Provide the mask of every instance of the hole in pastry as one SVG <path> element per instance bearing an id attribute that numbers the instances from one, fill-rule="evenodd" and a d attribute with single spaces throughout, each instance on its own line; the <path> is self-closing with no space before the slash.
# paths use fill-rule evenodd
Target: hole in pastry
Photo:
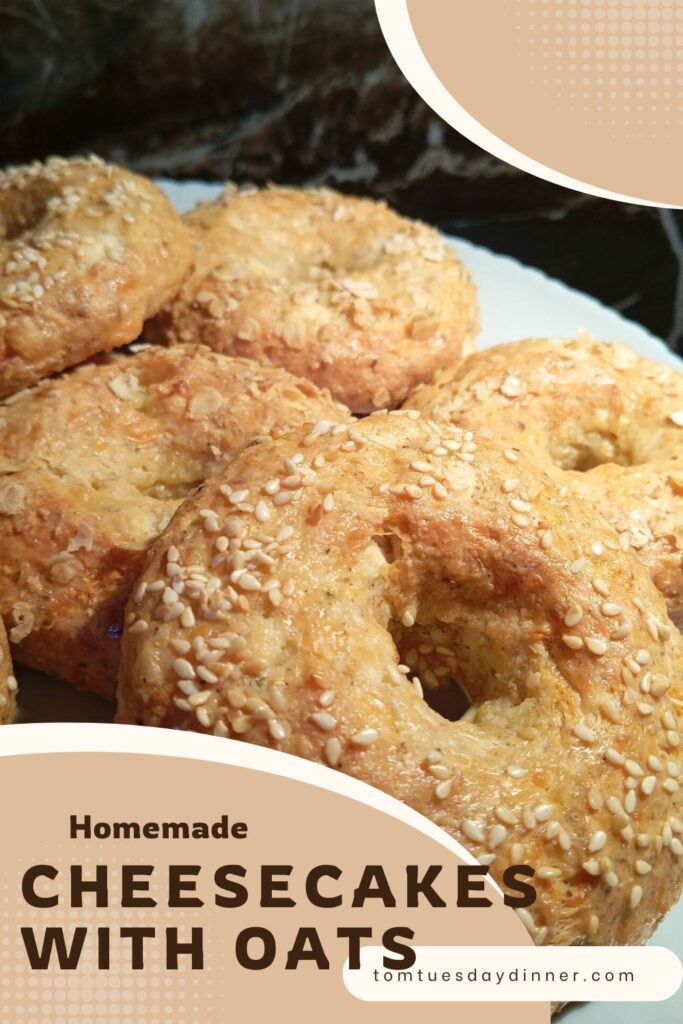
<path id="1" fill-rule="evenodd" d="M 551 447 L 551 455 L 554 463 L 563 471 L 586 472 L 602 465 L 611 464 L 626 466 L 637 464 L 632 451 L 624 449 L 618 436 L 608 431 L 594 431 L 586 434 L 580 439 L 572 438 L 565 443 L 561 440 Z"/>
<path id="2" fill-rule="evenodd" d="M 403 554 L 403 545 L 399 536 L 391 532 L 373 536 L 372 540 L 378 547 L 386 563 L 390 565 L 399 560 Z"/>
<path id="3" fill-rule="evenodd" d="M 397 646 L 401 662 L 410 669 L 407 681 L 419 679 L 425 703 L 447 721 L 456 721 L 464 716 L 472 705 L 472 701 L 466 689 L 455 676 L 453 664 L 448 665 L 432 643 L 426 642 L 419 632 L 394 622 L 389 626 Z"/>
<path id="4" fill-rule="evenodd" d="M 446 720 L 455 721 L 461 719 L 471 706 L 471 702 L 464 688 L 454 679 L 448 679 L 445 684 L 436 689 L 423 685 L 424 699 L 428 706 Z"/>

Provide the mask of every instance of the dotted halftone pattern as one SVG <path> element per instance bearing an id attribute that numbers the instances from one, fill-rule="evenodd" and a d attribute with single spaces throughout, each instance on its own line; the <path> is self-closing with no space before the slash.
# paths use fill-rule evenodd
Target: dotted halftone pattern
<path id="1" fill-rule="evenodd" d="M 514 22 L 514 45 L 516 58 L 524 60 L 530 82 L 554 99 L 559 114 L 569 112 L 585 124 L 603 128 L 607 137 L 637 140 L 677 138 L 683 119 L 683 2 L 679 0 L 506 0 L 506 16 Z"/>
<path id="2" fill-rule="evenodd" d="M 165 927 L 178 927 L 180 942 L 189 941 L 191 928 L 203 925 L 202 909 L 170 910 L 162 905 L 147 909 L 122 909 L 120 905 L 120 865 L 144 862 L 144 858 L 88 857 L 80 850 L 57 845 L 36 853 L 33 863 L 49 863 L 61 868 L 64 877 L 54 883 L 42 882 L 38 891 L 58 892 L 67 906 L 68 866 L 73 862 L 83 866 L 85 878 L 94 879 L 96 864 L 106 862 L 109 868 L 109 909 L 94 907 L 95 894 L 85 894 L 83 909 L 41 910 L 16 905 L 21 879 L 11 872 L 0 872 L 0 1024 L 140 1024 L 207 1024 L 206 1009 L 215 1004 L 216 1020 L 222 1019 L 221 1007 L 225 998 L 224 973 L 220 967 L 210 972 L 212 992 L 207 993 L 208 971 L 191 971 L 188 957 L 179 959 L 189 967 L 171 972 L 165 968 Z M 75 926 L 88 926 L 88 933 L 77 971 L 62 971 L 55 967 L 43 972 L 30 970 L 20 928 L 34 927 L 39 950 L 44 927 L 63 926 L 69 944 Z M 133 971 L 130 967 L 130 939 L 122 940 L 118 934 L 121 927 L 156 927 L 157 938 L 144 940 L 145 970 Z M 107 926 L 111 932 L 110 969 L 101 971 L 97 965 L 96 928 Z M 205 941 L 205 965 L 208 965 L 208 949 Z M 199 1004 L 202 1012 L 194 1012 Z"/>

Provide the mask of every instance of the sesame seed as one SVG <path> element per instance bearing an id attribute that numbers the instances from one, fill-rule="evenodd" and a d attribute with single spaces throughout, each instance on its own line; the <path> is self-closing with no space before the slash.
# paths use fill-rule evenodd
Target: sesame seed
<path id="1" fill-rule="evenodd" d="M 579 636 L 572 634 L 565 634 L 561 637 L 563 642 L 570 650 L 580 650 L 583 646 L 583 640 Z"/>
<path id="2" fill-rule="evenodd" d="M 548 866 L 539 866 L 536 871 L 536 877 L 543 879 L 553 879 L 561 876 L 561 872 L 560 869 Z"/>
<path id="3" fill-rule="evenodd" d="M 196 676 L 195 670 L 192 664 L 184 658 L 180 658 L 175 659 L 173 665 L 174 670 L 180 677 L 192 679 Z"/>
<path id="4" fill-rule="evenodd" d="M 607 644 L 602 639 L 594 637 L 587 637 L 585 640 L 585 645 L 591 653 L 597 656 L 601 656 L 605 654 L 607 650 Z"/>
<path id="5" fill-rule="evenodd" d="M 620 714 L 619 708 L 615 701 L 609 697 L 605 697 L 600 703 L 600 709 L 607 718 L 613 722 L 617 722 L 619 720 Z"/>
<path id="6" fill-rule="evenodd" d="M 643 891 L 642 887 L 638 885 L 634 885 L 631 890 L 629 898 L 629 906 L 631 910 L 635 910 L 641 902 Z"/>
<path id="7" fill-rule="evenodd" d="M 208 683 L 214 683 L 218 681 L 218 677 L 212 672 L 203 665 L 199 665 L 196 670 L 197 676 L 204 681 Z"/>
<path id="8" fill-rule="evenodd" d="M 365 728 L 353 735 L 349 741 L 356 747 L 366 747 L 372 745 L 379 738 L 379 734 L 377 730 L 370 728 Z"/>
<path id="9" fill-rule="evenodd" d="M 524 826 L 527 830 L 531 830 L 535 828 L 537 823 L 536 818 L 532 810 L 525 808 L 522 813 L 522 822 Z"/>
<path id="10" fill-rule="evenodd" d="M 229 496 L 228 501 L 229 499 L 230 504 L 238 505 L 247 500 L 249 493 L 247 489 L 241 489 L 232 492 Z M 215 516 L 215 512 L 210 514 Z"/>
<path id="11" fill-rule="evenodd" d="M 315 712 L 310 717 L 314 724 L 323 731 L 331 731 L 337 724 L 337 719 L 327 712 Z"/>
<path id="12" fill-rule="evenodd" d="M 511 777 L 515 779 L 520 779 L 526 777 L 528 774 L 528 770 L 524 768 L 516 766 L 509 766 L 507 769 L 507 774 Z"/>
<path id="13" fill-rule="evenodd" d="M 636 811 L 637 799 L 635 790 L 631 789 L 626 795 L 624 802 L 624 808 L 626 812 L 631 815 Z"/>
<path id="14" fill-rule="evenodd" d="M 674 730 L 668 730 L 666 734 L 667 743 L 672 747 L 677 747 L 680 742 L 680 738 L 678 733 Z"/>
<path id="15" fill-rule="evenodd" d="M 628 774 L 634 777 L 642 777 L 644 773 L 641 767 L 632 759 L 625 760 L 625 769 Z"/>
<path id="16" fill-rule="evenodd" d="M 434 791 L 435 797 L 440 800 L 446 799 L 451 791 L 452 785 L 452 779 L 446 779 L 435 784 Z"/>
<path id="17" fill-rule="evenodd" d="M 595 859 L 591 859 L 583 862 L 582 866 L 585 871 L 592 876 L 599 876 L 601 873 L 601 868 L 599 862 Z"/>
<path id="18" fill-rule="evenodd" d="M 280 491 L 274 495 L 272 500 L 274 505 L 279 507 L 287 503 L 291 500 L 294 495 L 294 491 Z"/>
<path id="19" fill-rule="evenodd" d="M 598 830 L 592 834 L 589 840 L 588 847 L 589 852 L 594 853 L 603 849 L 607 841 L 607 835 L 603 830 Z"/>
<path id="20" fill-rule="evenodd" d="M 508 834 L 507 829 L 502 825 L 499 824 L 492 827 L 489 832 L 487 845 L 490 850 L 494 850 L 504 842 Z"/>
<path id="21" fill-rule="evenodd" d="M 535 807 L 533 813 L 536 820 L 540 822 L 548 821 L 554 809 L 554 805 L 549 803 L 541 803 Z"/>
<path id="22" fill-rule="evenodd" d="M 564 624 L 569 627 L 575 626 L 583 619 L 583 611 L 578 605 L 574 605 L 564 616 Z"/>
<path id="23" fill-rule="evenodd" d="M 485 836 L 483 830 L 473 821 L 469 819 L 465 819 L 462 823 L 462 830 L 467 839 L 477 843 L 483 843 L 485 840 Z"/>
<path id="24" fill-rule="evenodd" d="M 180 678 L 177 683 L 178 689 L 187 696 L 197 693 L 197 688 L 192 679 L 186 678 Z"/>
<path id="25" fill-rule="evenodd" d="M 257 520 L 262 523 L 267 522 L 270 518 L 270 512 L 266 503 L 263 499 L 259 499 L 255 507 L 255 515 Z"/>
<path id="26" fill-rule="evenodd" d="M 589 743 L 595 742 L 596 736 L 594 732 L 586 726 L 583 722 L 579 722 L 573 727 L 573 731 L 576 736 L 583 741 Z"/>
<path id="27" fill-rule="evenodd" d="M 588 796 L 588 802 L 590 807 L 594 810 L 599 810 L 603 805 L 603 797 L 599 790 L 594 786 L 592 786 L 589 791 Z"/>
<path id="28" fill-rule="evenodd" d="M 286 730 L 282 724 L 275 719 L 270 719 L 268 723 L 268 730 L 272 738 L 277 741 L 283 741 L 286 737 Z"/>
<path id="29" fill-rule="evenodd" d="M 438 763 L 429 766 L 428 769 L 429 773 L 434 777 L 442 780 L 450 777 L 451 769 L 446 765 Z"/>
<path id="30" fill-rule="evenodd" d="M 342 746 L 341 741 L 336 737 L 331 737 L 326 740 L 324 747 L 324 755 L 327 762 L 330 767 L 336 767 L 339 762 L 341 756 Z"/>
<path id="31" fill-rule="evenodd" d="M 649 796 L 653 793 L 657 783 L 656 777 L 651 775 L 644 778 L 641 784 L 641 790 L 645 796 Z"/>
<path id="32" fill-rule="evenodd" d="M 604 879 L 605 883 L 611 888 L 616 888 L 618 885 L 618 877 L 614 871 L 609 871 L 605 874 Z"/>
<path id="33" fill-rule="evenodd" d="M 495 814 L 502 823 L 513 826 L 519 823 L 519 818 L 510 808 L 504 805 L 498 805 L 495 810 Z"/>
<path id="34" fill-rule="evenodd" d="M 585 559 L 579 558 L 569 565 L 569 569 L 570 573 L 576 575 L 580 573 L 583 569 L 585 565 Z"/>
<path id="35" fill-rule="evenodd" d="M 601 610 L 602 614 L 608 617 L 613 617 L 618 616 L 621 612 L 621 608 L 618 604 L 610 602 L 604 602 L 601 606 Z"/>
<path id="36" fill-rule="evenodd" d="M 616 640 L 623 639 L 630 635 L 632 631 L 632 624 L 628 622 L 622 622 L 612 634 L 612 639 Z"/>
<path id="37" fill-rule="evenodd" d="M 552 531 L 548 530 L 541 535 L 540 544 L 543 549 L 548 549 L 552 546 L 553 542 L 553 536 Z"/>
<path id="38" fill-rule="evenodd" d="M 248 592 L 259 591 L 261 590 L 261 584 L 257 578 L 248 572 L 240 572 L 240 577 L 236 580 L 232 579 L 240 589 Z M 235 574 L 233 573 L 231 578 L 233 578 Z"/>
<path id="39" fill-rule="evenodd" d="M 679 789 L 679 784 L 676 780 L 671 778 L 667 778 L 662 784 L 663 789 L 669 793 L 672 794 Z"/>

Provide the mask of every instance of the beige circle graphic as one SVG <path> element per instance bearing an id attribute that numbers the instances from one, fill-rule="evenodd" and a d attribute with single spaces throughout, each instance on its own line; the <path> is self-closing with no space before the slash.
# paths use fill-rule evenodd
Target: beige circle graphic
<path id="1" fill-rule="evenodd" d="M 502 894 L 487 884 L 488 908 L 417 906 L 409 910 L 400 894 L 394 909 L 372 898 L 361 908 L 353 908 L 353 894 L 366 865 L 380 865 L 399 894 L 405 886 L 407 865 L 443 865 L 438 888 L 447 894 L 457 890 L 459 858 L 432 837 L 378 809 L 319 786 L 241 766 L 180 758 L 137 754 L 56 753 L 0 757 L 0 783 L 4 797 L 2 858 L 0 862 L 0 1021 L 17 1024 L 215 1024 L 235 1020 L 387 1024 L 465 1020 L 470 1024 L 548 1024 L 549 1004 L 385 1003 L 359 1001 L 345 988 L 342 972 L 349 948 L 336 934 L 340 927 L 372 928 L 376 946 L 387 928 L 406 925 L 415 931 L 415 945 L 532 946 L 530 937 L 512 909 L 503 906 Z M 230 832 L 243 821 L 248 834 L 209 839 L 157 838 L 70 837 L 70 815 L 83 825 L 88 814 L 91 827 L 116 823 L 217 822 L 227 814 Z M 20 929 L 33 929 L 40 946 L 47 927 L 64 927 L 70 944 L 74 927 L 88 928 L 80 962 L 74 970 L 59 970 L 52 960 L 47 970 L 30 970 Z M 272 968 L 247 970 L 236 959 L 237 935 L 251 927 L 267 928 L 276 938 L 277 952 Z M 300 928 L 316 929 L 331 966 L 326 971 L 307 961 L 287 971 L 287 954 Z M 227 908 L 216 904 L 216 871 L 226 865 L 244 866 L 245 905 Z M 180 942 L 190 941 L 192 929 L 203 928 L 204 967 L 194 970 L 188 954 L 180 957 L 177 971 L 167 968 L 168 928 L 177 928 Z M 60 906 L 33 909 L 22 897 L 22 878 L 32 865 L 50 865 L 60 872 L 54 880 L 42 876 L 34 889 L 44 897 L 59 896 Z M 97 907 L 94 893 L 84 893 L 82 907 L 73 906 L 72 864 L 91 882 L 106 867 L 109 905 Z M 326 896 L 343 895 L 342 907 L 318 907 L 307 898 L 307 873 L 316 865 L 337 865 L 340 878 L 326 877 L 318 890 Z M 263 906 L 262 865 L 281 866 L 276 878 L 289 882 L 287 893 L 275 894 L 294 901 L 296 906 Z M 156 899 L 156 907 L 122 907 L 125 866 L 149 867 L 137 880 L 150 891 L 139 890 L 136 897 Z M 203 906 L 169 907 L 169 865 L 181 866 L 186 883 L 197 887 L 184 895 L 203 900 Z M 121 929 L 155 928 L 156 936 L 144 941 L 144 969 L 131 968 L 131 939 L 121 939 Z M 101 968 L 97 929 L 110 929 L 111 959 L 108 969 Z M 257 958 L 261 948 L 256 937 L 249 955 Z"/>
<path id="2" fill-rule="evenodd" d="M 657 205 L 683 206 L 683 183 L 677 153 L 683 119 L 683 1 L 667 0 L 498 0 L 464 5 L 432 0 L 406 0 L 391 7 L 379 0 L 377 6 L 388 43 L 412 84 L 451 124 L 497 155 L 537 175 L 590 192 Z M 410 52 L 409 27 L 399 25 L 400 9 L 409 17 L 417 47 Z M 439 83 L 457 103 L 450 114 L 447 99 L 439 96 Z M 431 83 L 422 59 L 427 61 L 439 82 Z"/>

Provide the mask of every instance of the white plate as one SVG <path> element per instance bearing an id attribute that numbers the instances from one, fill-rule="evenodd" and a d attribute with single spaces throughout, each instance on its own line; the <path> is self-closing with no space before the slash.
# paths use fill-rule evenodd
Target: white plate
<path id="1" fill-rule="evenodd" d="M 643 328 L 605 307 L 595 300 L 509 258 L 464 241 L 455 241 L 456 248 L 477 282 L 483 317 L 483 330 L 479 340 L 480 348 L 526 337 L 570 337 L 583 328 L 602 340 L 626 342 L 643 355 L 667 364 L 683 367 L 683 363 L 659 340 Z M 76 693 L 68 687 L 32 673 L 21 673 L 21 720 L 26 721 L 110 721 L 112 712 L 108 705 L 96 698 Z M 561 1019 L 571 1024 L 680 1024 L 683 1020 L 683 987 L 674 998 L 659 1004 L 583 1004 L 569 1008 Z M 161 185 L 182 213 L 200 201 L 213 198 L 222 186 L 196 182 L 161 181 Z M 667 917 L 655 935 L 653 942 L 673 950 L 683 960 L 683 904 L 683 900 Z"/>

